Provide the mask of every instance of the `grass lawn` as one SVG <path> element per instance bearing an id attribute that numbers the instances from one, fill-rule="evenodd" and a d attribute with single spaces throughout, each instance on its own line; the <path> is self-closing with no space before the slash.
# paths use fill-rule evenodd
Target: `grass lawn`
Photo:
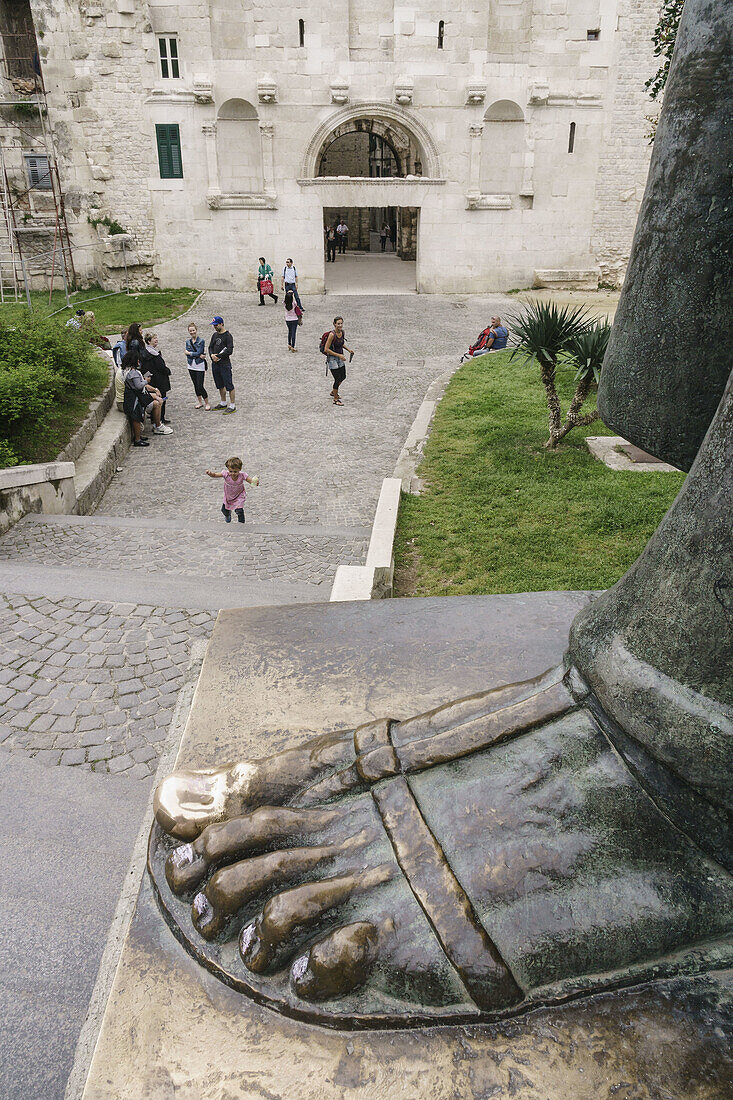
<path id="1" fill-rule="evenodd" d="M 121 292 L 108 297 L 98 297 L 106 292 L 97 286 L 71 294 L 72 310 L 65 309 L 56 315 L 61 323 L 65 322 L 75 309 L 83 308 L 94 313 L 97 326 L 101 332 L 108 335 L 117 334 L 131 322 L 136 321 L 147 327 L 175 318 L 190 307 L 199 292 L 190 288 L 177 288 L 169 290 L 150 289 L 128 294 Z M 48 313 L 64 308 L 66 300 L 62 291 L 55 291 L 50 306 L 48 292 L 36 291 L 31 293 L 33 309 Z M 20 317 L 25 306 L 25 297 L 21 303 L 7 303 L 0 305 L 0 320 L 10 324 L 15 318 Z"/>
<path id="2" fill-rule="evenodd" d="M 542 449 L 547 436 L 547 411 L 537 366 L 524 366 L 507 351 L 468 362 L 454 375 L 438 408 L 419 472 L 427 487 L 419 497 L 403 494 L 395 548 L 396 594 L 423 596 L 605 588 L 614 583 L 638 556 L 682 485 L 684 474 L 615 472 L 591 457 L 583 440 L 586 435 L 611 434 L 599 420 L 587 428 L 574 428 L 554 455 Z M 558 372 L 558 387 L 565 410 L 573 388 L 573 371 Z"/>

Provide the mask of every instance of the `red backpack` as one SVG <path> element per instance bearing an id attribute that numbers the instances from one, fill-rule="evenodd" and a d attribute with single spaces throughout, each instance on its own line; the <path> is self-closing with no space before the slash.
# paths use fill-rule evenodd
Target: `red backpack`
<path id="1" fill-rule="evenodd" d="M 327 355 L 326 348 L 326 344 L 330 335 L 331 335 L 332 330 L 328 330 L 322 334 L 320 341 L 319 349 L 322 354 Z"/>

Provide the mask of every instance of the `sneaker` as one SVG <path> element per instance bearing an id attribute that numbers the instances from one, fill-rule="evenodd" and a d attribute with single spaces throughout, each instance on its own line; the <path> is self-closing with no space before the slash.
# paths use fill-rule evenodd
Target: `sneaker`
<path id="1" fill-rule="evenodd" d="M 133 441 L 132 446 L 137 447 L 147 447 L 150 445 L 148 441 L 142 439 L 138 441 Z"/>
<path id="2" fill-rule="evenodd" d="M 225 415 L 234 413 L 236 410 L 236 406 L 228 405 L 223 411 Z"/>
<path id="3" fill-rule="evenodd" d="M 162 424 L 153 428 L 153 434 L 160 435 L 168 435 L 173 434 L 173 429 L 166 425 Z"/>

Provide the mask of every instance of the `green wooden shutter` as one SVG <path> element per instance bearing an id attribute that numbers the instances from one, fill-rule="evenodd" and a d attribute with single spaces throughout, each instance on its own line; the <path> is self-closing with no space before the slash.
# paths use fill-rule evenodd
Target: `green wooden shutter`
<path id="1" fill-rule="evenodd" d="M 156 124 L 156 138 L 158 151 L 160 174 L 161 179 L 183 178 L 179 128 L 178 124 Z"/>

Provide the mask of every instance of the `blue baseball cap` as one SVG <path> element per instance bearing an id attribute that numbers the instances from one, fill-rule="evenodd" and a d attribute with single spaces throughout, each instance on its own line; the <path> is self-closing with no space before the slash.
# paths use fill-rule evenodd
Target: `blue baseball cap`
<path id="1" fill-rule="evenodd" d="M 211 323 L 212 326 L 215 326 L 219 324 L 223 324 L 224 322 L 223 318 L 218 315 L 213 318 L 213 319 Z"/>

